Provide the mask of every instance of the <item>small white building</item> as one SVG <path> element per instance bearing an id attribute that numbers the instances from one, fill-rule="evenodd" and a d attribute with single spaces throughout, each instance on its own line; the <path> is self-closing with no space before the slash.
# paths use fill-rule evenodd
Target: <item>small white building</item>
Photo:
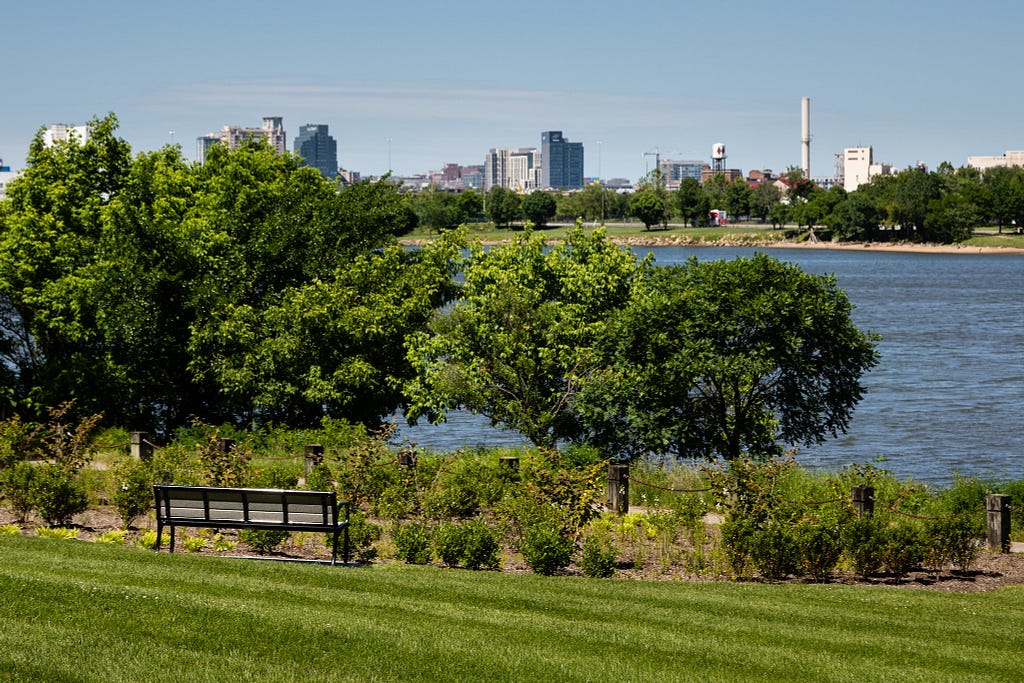
<path id="1" fill-rule="evenodd" d="M 892 173 L 892 168 L 890 164 L 875 163 L 873 159 L 873 149 L 870 145 L 866 147 L 846 148 L 843 154 L 843 187 L 848 192 L 854 191 L 861 185 L 869 182 L 878 175 L 887 175 Z"/>
<path id="2" fill-rule="evenodd" d="M 1001 156 L 969 156 L 967 165 L 981 171 L 994 167 L 1001 166 L 1011 167 L 1016 166 L 1024 167 L 1024 151 L 1007 151 Z"/>
<path id="3" fill-rule="evenodd" d="M 10 167 L 4 165 L 2 159 L 0 159 L 0 202 L 6 198 L 7 185 L 17 176 L 17 173 L 11 171 Z"/>

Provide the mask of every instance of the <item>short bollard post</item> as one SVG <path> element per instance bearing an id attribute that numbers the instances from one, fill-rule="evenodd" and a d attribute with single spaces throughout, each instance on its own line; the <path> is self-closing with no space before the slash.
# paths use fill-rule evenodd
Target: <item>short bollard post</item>
<path id="1" fill-rule="evenodd" d="M 218 444 L 219 442 L 219 448 L 221 452 L 226 454 L 231 452 L 234 448 L 235 444 L 235 440 L 228 438 L 220 438 Z"/>
<path id="2" fill-rule="evenodd" d="M 499 458 L 499 466 L 504 471 L 510 474 L 517 472 L 519 468 L 519 458 L 515 456 L 503 456 Z"/>
<path id="3" fill-rule="evenodd" d="M 611 464 L 608 468 L 608 485 L 607 508 L 621 514 L 628 513 L 629 505 L 629 465 L 617 464 Z"/>
<path id="4" fill-rule="evenodd" d="M 318 444 L 307 444 L 304 448 L 304 475 L 308 478 L 312 472 L 313 467 L 320 464 L 323 461 L 324 447 Z"/>
<path id="5" fill-rule="evenodd" d="M 1007 553 L 1010 549 L 1010 518 L 1011 496 L 1004 494 L 991 494 L 986 496 L 987 522 L 987 537 L 989 550 Z"/>
<path id="6" fill-rule="evenodd" d="M 399 452 L 397 456 L 399 466 L 408 469 L 413 469 L 416 465 L 416 454 L 414 450 L 408 449 Z"/>
<path id="7" fill-rule="evenodd" d="M 153 451 L 152 447 L 148 441 L 148 432 L 134 431 L 130 433 L 130 451 L 132 459 L 147 460 L 151 459 Z"/>
<path id="8" fill-rule="evenodd" d="M 852 505 L 859 518 L 873 516 L 874 502 L 874 487 L 868 486 L 852 486 Z"/>

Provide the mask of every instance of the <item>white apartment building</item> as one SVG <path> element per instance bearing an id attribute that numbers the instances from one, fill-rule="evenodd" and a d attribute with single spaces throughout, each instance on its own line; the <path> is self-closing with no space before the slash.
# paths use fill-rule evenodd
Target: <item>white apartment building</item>
<path id="1" fill-rule="evenodd" d="M 488 191 L 492 187 L 499 186 L 519 192 L 534 189 L 538 186 L 540 178 L 541 154 L 536 148 L 492 148 L 485 157 L 484 172 L 484 190 Z"/>
<path id="2" fill-rule="evenodd" d="M 50 147 L 59 142 L 66 142 L 73 137 L 77 142 L 81 143 L 85 141 L 89 138 L 90 131 L 88 126 L 71 126 L 64 124 L 52 124 L 43 134 L 43 142 L 46 147 Z"/>
<path id="3" fill-rule="evenodd" d="M 1008 166 L 1006 167 L 1019 166 L 1024 167 L 1024 151 L 1007 151 L 1001 156 L 968 156 L 968 166 L 972 167 L 980 171 L 997 166 Z"/>
<path id="4" fill-rule="evenodd" d="M 11 171 L 9 166 L 5 166 L 2 159 L 0 159 L 0 201 L 6 198 L 7 185 L 17 176 L 17 173 Z"/>

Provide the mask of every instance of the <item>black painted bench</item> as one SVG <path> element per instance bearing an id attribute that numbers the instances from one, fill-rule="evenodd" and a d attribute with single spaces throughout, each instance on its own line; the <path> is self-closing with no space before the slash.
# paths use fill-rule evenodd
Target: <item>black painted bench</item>
<path id="1" fill-rule="evenodd" d="M 349 507 L 346 501 L 339 502 L 335 492 L 294 490 L 163 485 L 154 485 L 157 526 L 156 551 L 160 550 L 163 527 L 170 526 L 170 552 L 174 551 L 175 527 L 189 527 L 324 532 L 333 534 L 332 564 L 336 564 L 339 536 L 343 536 L 343 563 L 349 562 Z"/>

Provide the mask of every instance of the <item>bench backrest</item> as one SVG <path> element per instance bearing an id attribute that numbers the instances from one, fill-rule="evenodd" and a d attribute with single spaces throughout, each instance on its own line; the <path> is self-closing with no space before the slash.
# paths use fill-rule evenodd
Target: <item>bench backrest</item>
<path id="1" fill-rule="evenodd" d="M 335 492 L 272 489 L 230 488 L 154 485 L 158 518 L 164 522 L 222 522 L 227 526 L 234 524 L 275 524 L 295 526 L 334 527 L 338 524 L 338 506 Z"/>

